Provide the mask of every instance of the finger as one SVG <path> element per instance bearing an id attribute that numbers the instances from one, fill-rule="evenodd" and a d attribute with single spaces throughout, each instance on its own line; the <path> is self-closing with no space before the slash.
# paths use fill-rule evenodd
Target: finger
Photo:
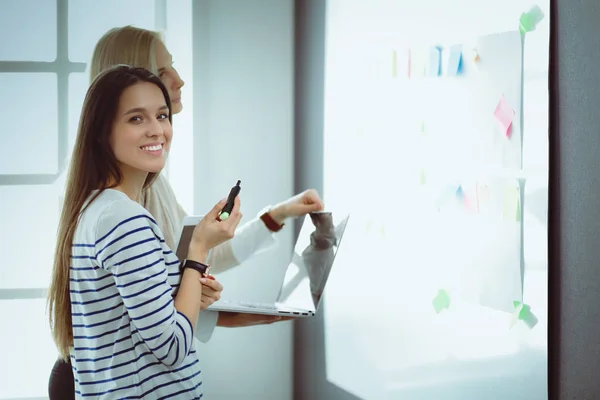
<path id="1" fill-rule="evenodd" d="M 207 213 L 205 217 L 209 217 L 216 219 L 218 216 L 221 210 L 222 210 L 226 203 L 226 199 L 222 199 Z"/>
<path id="2" fill-rule="evenodd" d="M 203 294 L 202 294 L 201 298 L 201 302 L 203 302 L 209 304 L 209 305 L 220 299 L 220 298 L 221 297 L 216 294 L 211 296 Z"/>
<path id="3" fill-rule="evenodd" d="M 222 291 L 223 289 L 223 285 L 219 282 L 213 278 L 214 279 L 204 278 L 200 278 L 200 281 L 203 285 L 205 287 L 215 291 Z"/>
<path id="4" fill-rule="evenodd" d="M 240 210 L 241 205 L 241 201 L 239 197 L 240 196 L 236 196 L 234 203 L 234 208 L 233 206 L 232 211 L 228 220 L 227 221 L 230 229 L 235 230 L 235 229 L 241 220 L 242 216 L 242 214 Z"/>
<path id="5" fill-rule="evenodd" d="M 312 212 L 317 211 L 322 211 L 324 209 L 324 205 L 322 201 L 319 200 L 312 204 L 313 208 Z"/>

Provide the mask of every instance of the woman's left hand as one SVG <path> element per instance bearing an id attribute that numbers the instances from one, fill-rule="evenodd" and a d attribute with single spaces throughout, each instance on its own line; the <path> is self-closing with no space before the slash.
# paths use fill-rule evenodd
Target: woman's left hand
<path id="1" fill-rule="evenodd" d="M 281 225 L 287 218 L 294 218 L 303 216 L 312 212 L 322 211 L 324 207 L 323 202 L 315 189 L 309 189 L 278 204 L 271 209 L 270 213 L 272 218 Z"/>
<path id="2" fill-rule="evenodd" d="M 223 290 L 223 285 L 214 279 L 211 275 L 209 278 L 202 278 L 200 281 L 203 286 L 202 288 L 201 303 L 201 310 L 205 310 L 216 301 L 220 299 L 222 290 Z"/>
<path id="3" fill-rule="evenodd" d="M 288 321 L 293 319 L 293 317 L 281 316 L 267 315 L 231 312 L 226 312 L 220 311 L 218 319 L 217 326 L 226 327 L 244 327 L 260 325 L 266 325 L 281 321 Z"/>

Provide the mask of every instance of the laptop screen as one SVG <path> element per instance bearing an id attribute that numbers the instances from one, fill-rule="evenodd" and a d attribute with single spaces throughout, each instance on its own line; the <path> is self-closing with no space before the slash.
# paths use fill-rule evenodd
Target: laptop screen
<path id="1" fill-rule="evenodd" d="M 289 307 L 307 310 L 316 310 L 319 304 L 337 252 L 349 218 L 348 214 L 340 215 L 329 212 L 310 213 L 305 218 L 295 246 L 291 261 L 287 269 L 277 301 Z"/>

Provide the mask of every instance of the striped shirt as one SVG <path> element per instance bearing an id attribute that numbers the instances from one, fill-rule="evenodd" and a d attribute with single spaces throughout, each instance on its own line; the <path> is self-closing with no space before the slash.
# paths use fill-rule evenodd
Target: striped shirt
<path id="1" fill-rule="evenodd" d="M 80 399 L 196 399 L 202 398 L 201 373 L 193 339 L 193 329 L 189 320 L 174 308 L 174 298 L 180 279 L 177 257 L 168 247 L 158 226 L 148 211 L 119 191 L 107 189 L 92 202 L 80 218 L 73 241 L 70 275 L 70 291 L 74 344 L 71 354 L 75 383 L 76 397 Z"/>

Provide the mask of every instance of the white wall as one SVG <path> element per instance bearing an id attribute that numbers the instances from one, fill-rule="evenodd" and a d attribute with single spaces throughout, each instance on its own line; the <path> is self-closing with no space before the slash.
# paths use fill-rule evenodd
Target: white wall
<path id="1" fill-rule="evenodd" d="M 219 0 L 193 2 L 194 112 L 194 212 L 204 213 L 226 195 L 237 179 L 242 179 L 241 199 L 245 222 L 251 219 L 261 208 L 290 196 L 293 189 L 293 0 Z M 292 392 L 292 327 L 290 321 L 267 326 L 231 329 L 217 328 L 210 342 L 201 348 L 206 397 L 218 399 L 290 399 Z M 280 235 L 281 245 L 273 251 L 257 256 L 235 271 L 235 276 L 229 272 L 217 277 L 225 286 L 223 298 L 263 301 L 274 300 L 279 288 L 287 258 L 291 251 L 292 231 L 288 229 Z"/>

